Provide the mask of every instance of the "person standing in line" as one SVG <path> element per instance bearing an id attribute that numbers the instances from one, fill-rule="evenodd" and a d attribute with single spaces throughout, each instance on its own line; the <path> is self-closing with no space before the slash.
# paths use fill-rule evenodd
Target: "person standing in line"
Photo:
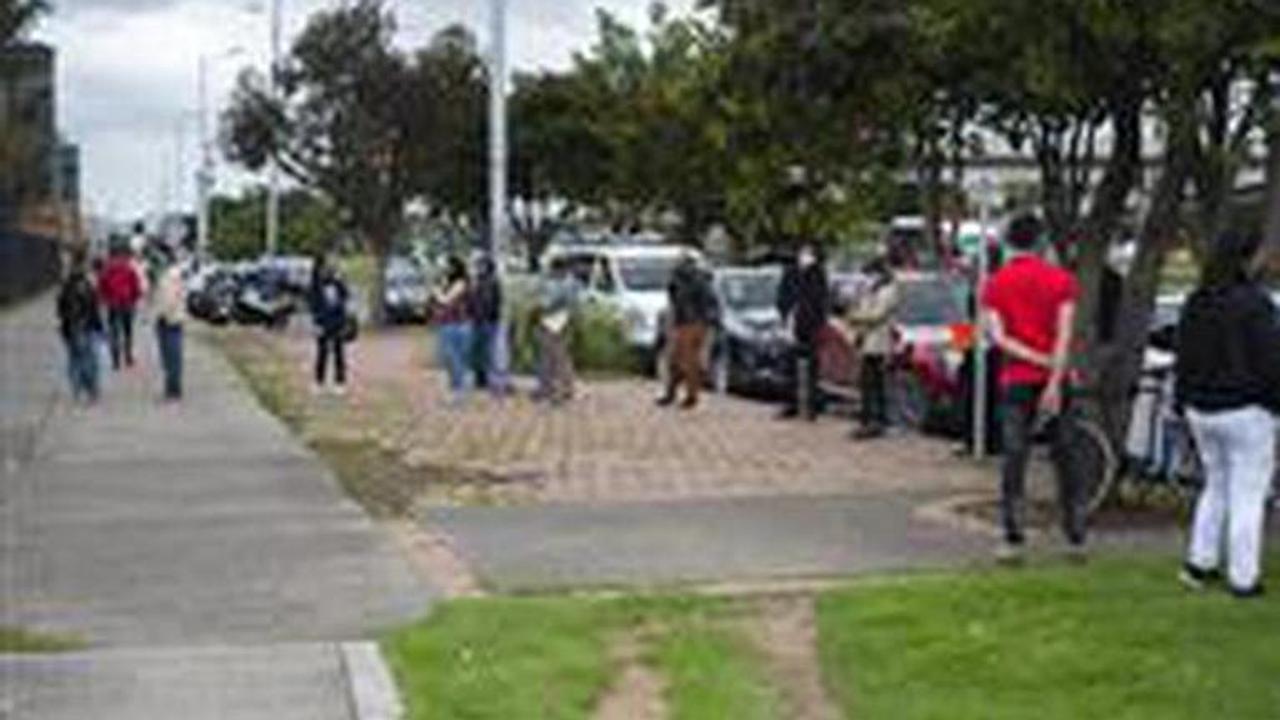
<path id="1" fill-rule="evenodd" d="M 452 401 L 456 405 L 461 405 L 466 397 L 472 328 L 468 314 L 468 301 L 470 293 L 470 282 L 466 266 L 462 259 L 452 255 L 447 262 L 444 283 L 433 293 L 433 309 L 432 318 L 437 330 L 439 356 L 446 369 Z"/>
<path id="2" fill-rule="evenodd" d="M 133 333 L 137 305 L 142 297 L 142 281 L 127 246 L 117 245 L 112 247 L 110 256 L 98 278 L 98 291 L 100 300 L 106 307 L 109 344 L 113 369 L 117 371 L 124 367 L 134 366 Z"/>
<path id="3" fill-rule="evenodd" d="M 690 409 L 697 406 L 702 385 L 705 350 L 710 328 L 716 323 L 719 313 L 718 303 L 708 274 L 698 267 L 696 259 L 689 253 L 680 259 L 668 288 L 671 337 L 673 344 L 664 394 L 658 399 L 658 406 L 668 406 L 675 403 L 678 385 L 683 383 L 685 387 L 685 399 L 679 404 L 682 409 Z"/>
<path id="4" fill-rule="evenodd" d="M 501 330 L 503 295 L 495 261 L 486 253 L 477 260 L 475 279 L 468 298 L 469 312 L 472 323 L 472 341 L 470 358 L 477 388 L 490 390 L 496 395 L 501 395 L 505 390 L 505 378 L 499 377 L 495 354 Z"/>
<path id="5" fill-rule="evenodd" d="M 163 399 L 167 402 L 177 402 L 183 398 L 184 328 L 186 309 L 186 291 L 177 251 L 169 250 L 166 257 L 167 265 L 161 270 L 157 280 L 154 299 L 156 317 L 155 330 L 163 375 Z"/>
<path id="6" fill-rule="evenodd" d="M 538 315 L 535 330 L 538 349 L 538 387 L 534 395 L 535 401 L 547 401 L 556 407 L 572 399 L 575 389 L 575 370 L 569 346 L 569 337 L 574 309 L 577 301 L 578 285 L 565 266 L 551 268 L 542 281 L 539 291 Z"/>
<path id="7" fill-rule="evenodd" d="M 830 307 L 830 288 L 820 249 L 810 241 L 801 245 L 794 264 L 789 266 L 785 272 L 778 292 L 777 309 L 792 339 L 789 365 L 794 379 L 792 391 L 779 417 L 788 420 L 803 415 L 806 419 L 815 420 L 819 411 L 818 364 L 818 343 L 821 330 L 828 323 Z"/>
<path id="8" fill-rule="evenodd" d="M 70 269 L 61 286 L 56 301 L 60 332 L 67 352 L 68 375 L 73 401 L 90 405 L 95 404 L 100 396 L 98 357 L 98 343 L 103 330 L 103 325 L 95 287 L 87 271 L 85 256 L 83 250 L 74 250 L 70 259 Z"/>
<path id="9" fill-rule="evenodd" d="M 1070 445 L 1073 432 L 1069 403 L 1072 379 L 1069 365 L 1079 288 L 1073 274 L 1042 259 L 1035 253 L 1041 234 L 1040 220 L 1028 214 L 1012 221 L 1006 241 L 1014 256 L 988 280 L 980 295 L 995 344 L 1004 355 L 1000 373 L 1003 460 L 1001 480 L 1001 515 L 1005 539 L 997 554 L 1000 561 L 1018 562 L 1025 543 L 1024 523 L 1025 479 L 1034 430 L 1044 422 L 1050 434 L 1052 459 L 1057 473 L 1063 528 L 1072 558 L 1084 558 L 1086 535 L 1085 485 Z"/>
<path id="10" fill-rule="evenodd" d="M 853 334 L 860 358 L 860 425 L 854 432 L 854 439 L 865 440 L 879 438 L 885 434 L 889 424 L 887 384 L 888 380 L 888 366 L 893 347 L 893 325 L 894 315 L 900 302 L 900 289 L 894 273 L 885 258 L 878 258 L 868 263 L 864 270 L 871 282 L 864 294 L 851 307 L 846 316 L 846 322 Z"/>
<path id="11" fill-rule="evenodd" d="M 1187 556 L 1179 578 L 1191 588 L 1200 589 L 1221 577 L 1222 554 L 1225 546 L 1229 592 L 1241 599 L 1262 596 L 1261 565 L 1266 498 L 1275 468 L 1276 409 L 1280 407 L 1280 319 L 1267 291 L 1249 275 L 1248 268 L 1260 245 L 1258 237 L 1227 233 L 1217 239 L 1206 264 L 1201 284 L 1186 303 L 1179 326 L 1175 370 L 1175 400 L 1188 418 L 1204 468 L 1204 483 L 1195 510 Z"/>
<path id="12" fill-rule="evenodd" d="M 317 341 L 314 368 L 314 390 L 317 394 L 325 390 L 330 360 L 333 367 L 334 392 L 340 396 L 346 393 L 346 362 L 345 351 L 349 289 L 336 270 L 322 254 L 314 259 L 309 303 Z"/>

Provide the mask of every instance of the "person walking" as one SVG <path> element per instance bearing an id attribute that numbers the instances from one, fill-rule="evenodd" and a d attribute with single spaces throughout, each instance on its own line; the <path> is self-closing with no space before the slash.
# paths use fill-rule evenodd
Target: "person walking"
<path id="1" fill-rule="evenodd" d="M 1000 561 L 1019 561 L 1025 541 L 1024 519 L 1026 473 L 1034 431 L 1043 425 L 1049 432 L 1052 458 L 1058 479 L 1063 529 L 1072 557 L 1083 558 L 1086 539 L 1085 486 L 1071 450 L 1072 418 L 1068 406 L 1072 379 L 1068 364 L 1080 287 L 1072 274 L 1041 259 L 1036 252 L 1041 233 L 1040 220 L 1028 214 L 1012 221 L 1006 241 L 1014 255 L 982 288 L 981 301 L 995 343 L 1004 356 L 1000 372 L 1003 448 L 1000 509 L 1005 541 L 997 553 Z"/>
<path id="2" fill-rule="evenodd" d="M 710 329 L 717 321 L 719 308 L 709 275 L 700 268 L 692 254 L 686 254 L 680 260 L 672 275 L 668 290 L 671 340 L 670 366 L 663 395 L 658 399 L 659 406 L 669 406 L 675 402 L 678 387 L 682 382 L 685 387 L 685 398 L 679 405 L 688 410 L 697 406 L 703 381 L 705 349 Z"/>
<path id="3" fill-rule="evenodd" d="M 309 303 L 317 341 L 314 368 L 314 391 L 318 394 L 325 390 L 331 364 L 333 369 L 334 392 L 339 395 L 345 395 L 347 372 L 345 351 L 349 295 L 348 287 L 337 271 L 324 256 L 319 256 L 314 260 Z"/>
<path id="4" fill-rule="evenodd" d="M 470 290 L 470 281 L 465 263 L 458 256 L 452 256 L 447 260 L 444 282 L 433 294 L 433 321 L 437 329 L 439 356 L 446 369 L 452 402 L 457 406 L 465 402 L 468 380 L 469 357 L 471 350 L 471 325 L 468 313 L 468 301 Z"/>
<path id="5" fill-rule="evenodd" d="M 555 407 L 571 400 L 575 391 L 575 369 L 569 346 L 569 335 L 579 286 L 566 267 L 553 267 L 544 278 L 539 289 L 538 315 L 535 330 L 538 349 L 538 387 L 534 395 L 534 400 L 550 402 Z"/>
<path id="6" fill-rule="evenodd" d="M 854 432 L 855 439 L 864 440 L 883 437 L 889 425 L 887 384 L 889 359 L 893 350 L 893 325 L 894 315 L 900 302 L 900 289 L 895 275 L 885 258 L 876 258 L 863 268 L 870 281 L 870 285 L 862 296 L 851 307 L 845 318 L 847 325 L 853 334 L 860 357 L 860 409 L 859 426 Z"/>
<path id="7" fill-rule="evenodd" d="M 826 271 L 819 247 L 809 241 L 801 245 L 794 263 L 786 269 L 778 290 L 777 308 L 792 341 L 789 362 L 793 377 L 792 391 L 779 417 L 785 419 L 803 416 L 810 420 L 816 419 L 820 403 L 818 384 L 818 341 L 821 330 L 828 323 L 830 308 L 830 290 Z"/>
<path id="8" fill-rule="evenodd" d="M 1175 366 L 1175 400 L 1185 411 L 1200 455 L 1205 481 L 1196 505 L 1186 559 L 1180 577 L 1185 584 L 1197 590 L 1220 577 L 1224 546 L 1229 591 L 1240 599 L 1262 596 L 1261 563 L 1266 498 L 1275 468 L 1275 412 L 1280 406 L 1280 318 L 1266 290 L 1247 271 L 1260 243 L 1257 237 L 1228 233 L 1217 239 L 1206 264 L 1200 286 L 1187 301 L 1180 321 Z"/>
<path id="9" fill-rule="evenodd" d="M 100 396 L 98 345 L 103 329 L 102 319 L 94 284 L 87 271 L 85 255 L 80 249 L 72 253 L 69 270 L 58 292 L 56 303 L 60 331 L 67 353 L 67 370 L 73 401 L 90 405 L 95 404 Z"/>
<path id="10" fill-rule="evenodd" d="M 503 295 L 496 264 L 491 256 L 484 254 L 477 260 L 475 278 L 468 300 L 470 317 L 472 323 L 471 364 L 474 374 L 477 388 L 491 390 L 496 396 L 505 392 L 505 378 L 499 376 L 496 360 L 501 323 Z"/>
<path id="11" fill-rule="evenodd" d="M 167 402 L 177 402 L 183 398 L 184 328 L 186 312 L 186 292 L 177 251 L 169 250 L 166 258 L 167 264 L 159 273 L 155 291 L 155 331 L 163 375 L 163 399 Z"/>
<path id="12" fill-rule="evenodd" d="M 107 312 L 108 337 L 113 370 L 119 371 L 122 367 L 132 367 L 134 363 L 133 342 L 133 330 L 136 314 L 136 307 L 142 296 L 142 281 L 128 247 L 122 243 L 112 247 L 110 256 L 98 277 L 98 295 Z"/>

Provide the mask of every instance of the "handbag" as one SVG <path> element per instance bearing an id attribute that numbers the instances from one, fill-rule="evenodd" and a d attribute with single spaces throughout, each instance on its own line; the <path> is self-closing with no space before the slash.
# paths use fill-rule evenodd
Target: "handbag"
<path id="1" fill-rule="evenodd" d="M 341 329 L 339 337 L 343 343 L 350 343 L 355 341 L 359 334 L 359 322 L 354 313 L 347 312 L 344 317 L 343 325 Z"/>

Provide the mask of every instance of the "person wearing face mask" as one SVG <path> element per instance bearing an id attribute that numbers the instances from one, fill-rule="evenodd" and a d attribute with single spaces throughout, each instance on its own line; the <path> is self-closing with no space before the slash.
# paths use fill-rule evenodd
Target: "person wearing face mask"
<path id="1" fill-rule="evenodd" d="M 779 418 L 788 419 L 803 416 L 810 420 L 816 419 L 819 410 L 817 352 L 819 333 L 828 322 L 830 310 L 830 288 L 820 249 L 815 243 L 805 242 L 800 246 L 795 262 L 786 269 L 778 291 L 777 308 L 792 341 L 789 364 L 794 384 Z"/>

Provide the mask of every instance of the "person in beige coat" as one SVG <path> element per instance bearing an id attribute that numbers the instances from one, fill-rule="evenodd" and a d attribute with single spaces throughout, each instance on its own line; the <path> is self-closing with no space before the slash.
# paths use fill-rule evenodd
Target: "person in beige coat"
<path id="1" fill-rule="evenodd" d="M 868 263 L 863 271 L 870 278 L 871 284 L 856 302 L 852 304 L 844 319 L 855 347 L 860 352 L 860 427 L 855 430 L 854 438 L 862 440 L 884 436 L 889 423 L 888 413 L 887 380 L 889 360 L 893 350 L 893 320 L 900 301 L 900 289 L 892 270 L 882 257 Z"/>

